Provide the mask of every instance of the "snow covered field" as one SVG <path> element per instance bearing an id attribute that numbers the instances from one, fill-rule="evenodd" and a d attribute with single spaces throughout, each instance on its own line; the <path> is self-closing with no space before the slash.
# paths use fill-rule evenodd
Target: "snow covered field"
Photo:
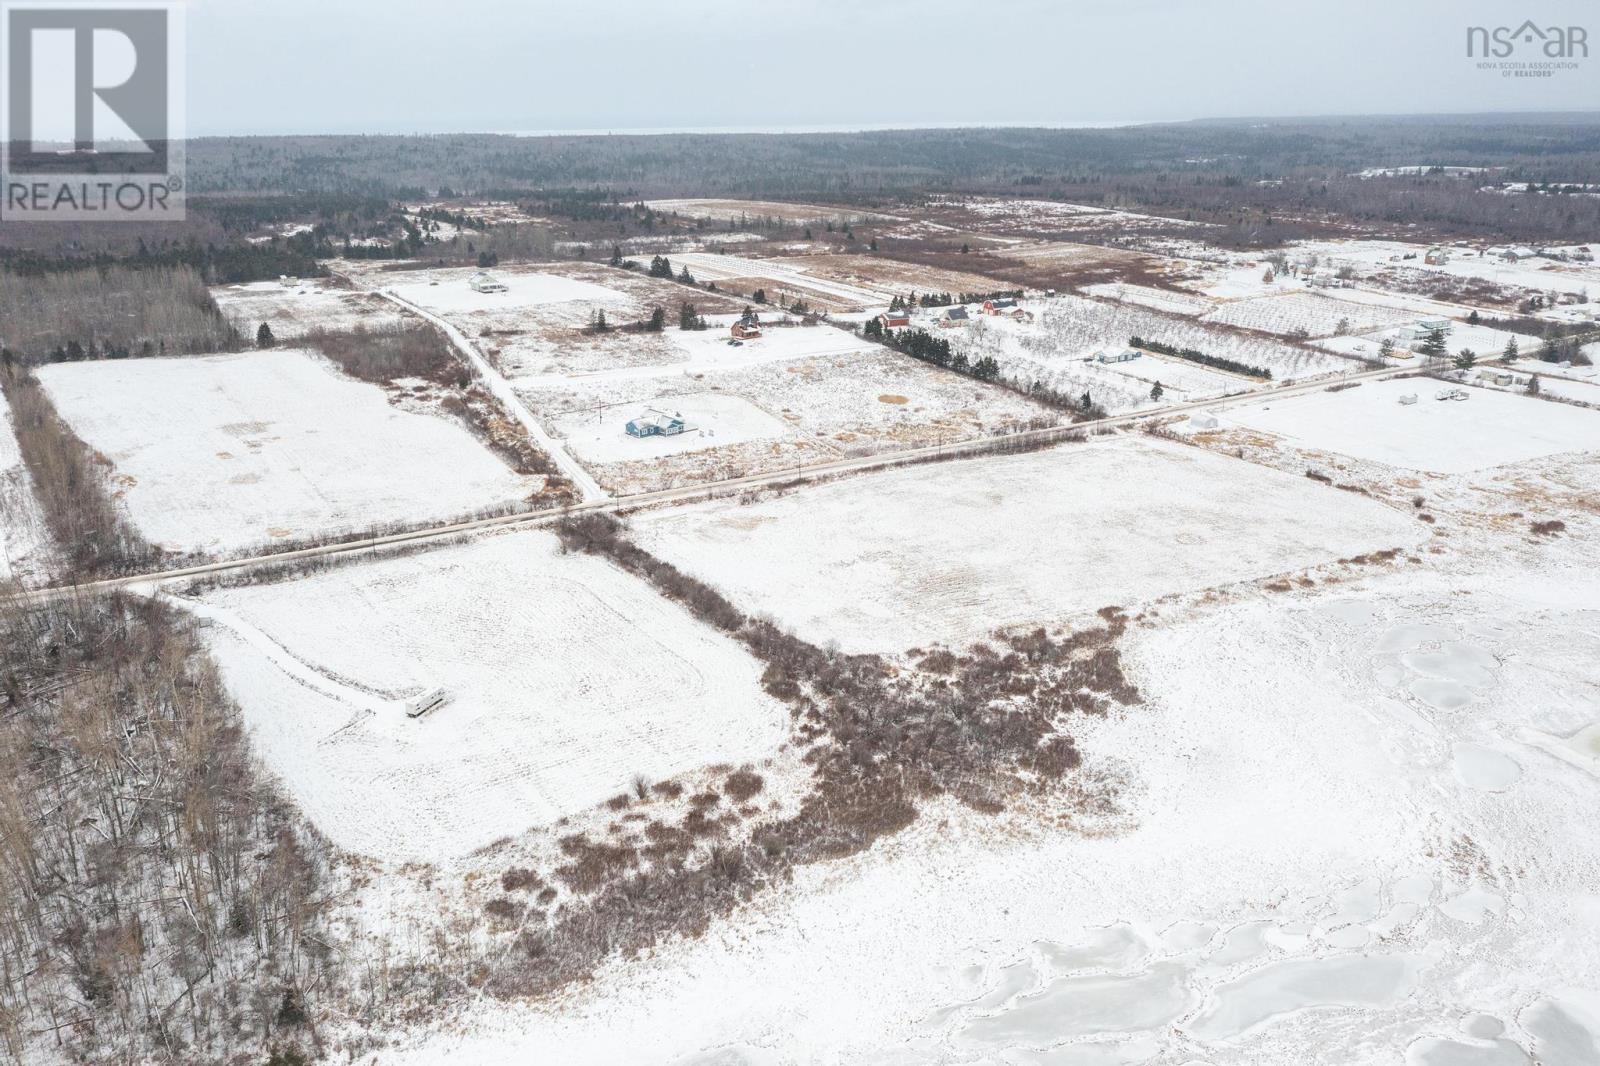
<path id="1" fill-rule="evenodd" d="M 358 328 L 381 329 L 401 324 L 405 318 L 394 305 L 373 295 L 338 287 L 328 279 L 299 279 L 288 287 L 274 280 L 215 287 L 210 292 L 225 318 L 244 336 L 253 340 L 261 323 L 267 323 L 277 341 L 297 339 L 312 330 L 344 331 Z"/>
<path id="2" fill-rule="evenodd" d="M 1099 351 L 1122 351 L 1134 336 L 1266 368 L 1279 381 L 1339 373 L 1353 368 L 1351 361 L 1183 317 L 1160 313 L 1136 305 L 1061 294 L 1054 298 L 1025 302 L 1036 317 L 1031 324 L 983 315 L 966 328 L 939 331 L 971 361 L 990 355 L 1000 364 L 1002 376 L 1024 383 L 1041 382 L 1060 394 L 1076 397 L 1085 391 L 1110 414 L 1120 413 L 1150 405 L 1150 387 L 1156 379 L 1177 390 L 1173 399 L 1197 399 L 1260 388 L 1259 380 L 1171 360 L 1149 357 L 1127 364 L 1085 363 Z M 916 323 L 931 321 L 931 314 Z"/>
<path id="3" fill-rule="evenodd" d="M 1468 402 L 1437 401 L 1434 395 L 1448 384 L 1425 378 L 1371 382 L 1338 393 L 1317 392 L 1283 400 L 1265 399 L 1233 406 L 1221 415 L 1224 425 L 1238 425 L 1279 435 L 1304 448 L 1347 455 L 1404 468 L 1440 473 L 1461 473 L 1568 451 L 1600 450 L 1600 413 L 1488 389 L 1468 389 Z M 1420 397 L 1415 405 L 1400 405 L 1399 398 L 1412 393 Z"/>
<path id="4" fill-rule="evenodd" d="M 468 282 L 479 271 L 464 269 L 402 274 L 405 279 L 385 286 L 403 299 L 433 313 L 448 316 L 472 312 L 494 313 L 573 301 L 585 301 L 622 307 L 627 305 L 626 297 L 617 291 L 585 281 L 523 269 L 491 270 L 490 274 L 508 288 L 503 292 L 477 292 Z"/>
<path id="5" fill-rule="evenodd" d="M 1026 398 L 916 361 L 833 327 L 770 329 L 762 339 L 734 349 L 721 333 L 671 333 L 690 362 L 580 376 L 521 378 L 513 383 L 527 406 L 558 435 L 573 434 L 575 452 L 601 483 L 613 492 L 636 492 L 778 469 L 796 464 L 971 439 L 1055 418 L 1054 412 Z M 671 411 L 715 392 L 726 400 L 699 410 L 702 426 L 717 435 L 700 440 L 692 450 L 643 444 L 624 435 L 622 413 L 652 408 Z M 597 411 L 603 411 L 606 420 L 596 427 Z"/>
<path id="6" fill-rule="evenodd" d="M 1542 745 L 1600 723 L 1591 685 L 1599 583 L 1572 551 L 1561 566 L 1495 562 L 1450 573 L 1393 574 L 1315 592 L 1182 608 L 1172 622 L 1136 632 L 1126 658 L 1146 703 L 1106 723 L 1076 726 L 1089 777 L 1120 796 L 1108 833 L 1057 828 L 1049 807 L 992 819 L 951 804 L 933 807 L 910 831 L 855 861 L 802 868 L 793 885 L 696 941 L 667 945 L 642 961 L 610 965 L 597 981 L 550 1010 L 481 1002 L 446 1034 L 427 1034 L 379 1056 L 384 1066 L 511 1061 L 554 1047 L 573 1066 L 627 1061 L 694 1066 L 779 1066 L 868 1062 L 1097 1066 L 1203 1063 L 1219 1066 L 1586 1066 L 1600 1060 L 1600 917 L 1593 905 L 1600 844 L 1576 832 L 1600 800 L 1600 762 L 1557 757 Z"/>
<path id="7" fill-rule="evenodd" d="M 839 223 L 866 220 L 900 221 L 896 216 L 863 211 L 859 209 L 787 202 L 704 198 L 648 200 L 645 205 L 658 212 L 726 222 L 751 221 L 774 219 L 801 225 L 809 223 L 824 224 L 829 221 Z"/>
<path id="8" fill-rule="evenodd" d="M 1226 302 L 1202 317 L 1206 321 L 1287 336 L 1303 330 L 1308 337 L 1324 337 L 1336 334 L 1364 333 L 1383 328 L 1417 322 L 1416 316 L 1404 311 L 1372 304 L 1343 301 L 1337 298 L 1302 292 L 1288 292 L 1283 294 Z"/>
<path id="9" fill-rule="evenodd" d="M 560 554 L 552 534 L 523 531 L 427 554 L 346 567 L 290 583 L 208 592 L 200 609 L 214 617 L 207 634 L 261 754 L 316 825 L 342 847 L 384 859 L 441 861 L 584 808 L 627 790 L 637 774 L 656 782 L 684 769 L 768 754 L 787 736 L 787 711 L 760 691 L 758 666 L 739 647 L 608 563 L 589 556 Z M 434 687 L 445 688 L 450 701 L 420 719 L 408 718 L 399 700 Z"/>
<path id="10" fill-rule="evenodd" d="M 0 584 L 14 576 L 20 578 L 26 573 L 33 558 L 47 543 L 47 534 L 32 491 L 29 474 L 23 465 L 8 403 L 0 396 Z"/>
<path id="11" fill-rule="evenodd" d="M 178 551 L 224 551 L 252 547 L 279 538 L 295 538 L 398 521 L 447 518 L 524 498 L 539 488 L 539 479 L 517 476 L 461 423 L 436 415 L 411 412 L 391 404 L 382 388 L 350 379 L 320 357 L 303 351 L 281 350 L 190 358 L 159 358 L 53 364 L 36 372 L 63 418 L 81 438 L 112 461 L 112 481 L 136 527 L 151 542 Z"/>
<path id="12" fill-rule="evenodd" d="M 1169 314 L 1188 315 L 1202 315 L 1216 308 L 1216 301 L 1203 296 L 1147 286 L 1117 282 L 1108 282 L 1082 286 L 1081 292 L 1106 299 L 1126 302 Z"/>
<path id="13" fill-rule="evenodd" d="M 770 614 L 802 637 L 821 644 L 834 639 L 850 651 L 897 651 L 934 642 L 957 644 L 981 639 L 997 627 L 1055 622 L 1073 613 L 1270 574 L 1343 555 L 1410 544 L 1420 537 L 1415 521 L 1374 503 L 1297 478 L 1187 447 L 1143 438 L 1123 438 L 1021 455 L 914 468 L 826 485 L 756 504 L 722 501 L 636 517 L 637 534 L 646 548 L 725 591 L 748 611 Z"/>
<path id="14" fill-rule="evenodd" d="M 788 424 L 740 397 L 711 393 L 665 397 L 657 404 L 624 404 L 594 413 L 576 413 L 556 421 L 555 431 L 565 438 L 568 451 L 585 464 L 635 462 L 749 442 L 783 438 L 791 433 Z M 689 428 L 679 435 L 636 438 L 624 432 L 629 420 L 662 413 L 683 418 Z"/>

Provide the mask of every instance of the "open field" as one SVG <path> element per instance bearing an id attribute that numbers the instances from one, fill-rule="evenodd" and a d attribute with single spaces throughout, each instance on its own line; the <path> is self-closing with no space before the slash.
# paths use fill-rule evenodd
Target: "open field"
<path id="1" fill-rule="evenodd" d="M 995 818 L 939 804 L 893 845 L 841 864 L 803 869 L 781 903 L 635 963 L 613 965 L 590 993 L 556 1011 L 486 1003 L 467 1011 L 450 1033 L 427 1032 L 384 1054 L 384 1066 L 510 1060 L 554 1045 L 576 1066 L 616 1062 L 647 1041 L 659 1062 L 782 1066 L 795 1046 L 820 1062 L 872 1061 L 892 1046 L 906 1062 L 1137 1064 L 1201 1061 L 1227 1066 L 1338 1061 L 1353 1066 L 1462 1066 L 1492 1063 L 1588 1064 L 1600 1050 L 1600 994 L 1593 985 L 1600 925 L 1590 901 L 1600 852 L 1591 836 L 1570 833 L 1600 799 L 1600 762 L 1546 751 L 1592 728 L 1593 609 L 1600 587 L 1573 550 L 1563 560 L 1502 560 L 1447 574 L 1402 571 L 1327 589 L 1184 608 L 1135 635 L 1127 657 L 1144 704 L 1077 732 L 1095 783 L 1125 787 L 1114 813 L 1057 822 L 1053 805 Z"/>
<path id="2" fill-rule="evenodd" d="M 404 318 L 393 305 L 373 295 L 344 288 L 327 279 L 298 279 L 287 285 L 270 281 L 215 287 L 210 291 L 224 317 L 243 336 L 253 341 L 260 324 L 265 322 L 279 342 L 297 339 L 314 330 L 345 331 L 360 328 L 379 330 L 400 324 Z"/>
<path id="3" fill-rule="evenodd" d="M 47 535 L 40 512 L 33 496 L 28 472 L 23 464 L 16 437 L 9 404 L 0 396 L 0 584 L 14 576 L 21 577 L 29 570 L 34 557 L 47 543 Z"/>
<path id="4" fill-rule="evenodd" d="M 454 269 L 358 274 L 363 285 L 381 286 L 452 323 L 474 340 L 505 375 L 592 373 L 628 367 L 658 366 L 680 361 L 665 334 L 620 328 L 646 322 L 654 308 L 661 307 L 675 326 L 681 303 L 690 302 L 704 315 L 740 312 L 744 303 L 647 275 L 601 264 L 565 262 L 493 269 L 490 274 L 510 287 L 507 293 L 476 293 L 468 283 L 477 270 Z M 592 328 L 598 314 L 603 312 L 611 329 L 600 333 Z"/>
<path id="5" fill-rule="evenodd" d="M 1229 409 L 1225 422 L 1276 434 L 1305 449 L 1347 455 L 1403 468 L 1440 473 L 1462 473 L 1564 452 L 1600 450 L 1600 413 L 1489 389 L 1469 389 L 1467 402 L 1437 401 L 1434 396 L 1449 384 L 1420 378 L 1367 383 L 1338 393 L 1316 393 L 1278 401 L 1266 398 Z M 1420 397 L 1415 405 L 1399 405 L 1399 397 L 1412 393 Z"/>
<path id="6" fill-rule="evenodd" d="M 289 583 L 211 592 L 200 607 L 228 685 L 238 699 L 259 750 L 313 822 L 344 848 L 385 859 L 442 861 L 629 791 L 637 775 L 652 783 L 711 762 L 769 754 L 787 734 L 787 713 L 760 691 L 758 667 L 741 649 L 605 561 L 560 553 L 553 535 L 525 531 L 435 553 L 345 568 Z M 437 686 L 449 692 L 448 703 L 418 719 L 407 718 L 400 700 Z"/>
<path id="7" fill-rule="evenodd" d="M 790 306 L 798 299 L 813 309 L 828 311 L 855 311 L 886 306 L 897 290 L 877 283 L 855 284 L 810 271 L 807 256 L 758 259 L 706 252 L 679 253 L 672 261 L 675 268 L 687 267 L 697 281 L 714 281 L 720 288 L 744 298 L 762 289 L 769 303 Z"/>
<path id="8" fill-rule="evenodd" d="M 1298 479 L 1173 444 L 1130 438 L 1028 454 L 891 472 L 750 505 L 729 501 L 640 516 L 635 525 L 644 544 L 661 556 L 722 588 L 749 611 L 767 612 L 810 641 L 838 640 L 847 650 L 897 651 L 913 645 L 977 641 L 998 627 L 1054 623 L 1068 615 L 1277 572 L 1350 553 L 1410 544 L 1420 537 L 1415 522 L 1384 507 Z"/>
<path id="9" fill-rule="evenodd" d="M 943 268 L 899 260 L 885 255 L 843 254 L 799 256 L 789 262 L 811 274 L 860 286 L 892 297 L 914 293 L 988 293 L 1016 287 L 1004 280 L 980 273 Z"/>
<path id="10" fill-rule="evenodd" d="M 1415 323 L 1418 317 L 1401 310 L 1366 303 L 1358 303 L 1312 293 L 1294 291 L 1278 295 L 1226 302 L 1202 317 L 1203 321 L 1287 336 L 1299 332 L 1309 337 L 1324 337 L 1339 334 L 1364 333 L 1388 327 Z"/>
<path id="11" fill-rule="evenodd" d="M 1153 310 L 1170 314 L 1200 316 L 1218 307 L 1216 301 L 1201 295 L 1143 285 L 1117 282 L 1103 282 L 1084 286 L 1081 290 L 1086 295 L 1134 304 Z"/>
<path id="12" fill-rule="evenodd" d="M 1056 413 L 1026 398 L 917 361 L 830 326 L 770 328 L 761 340 L 733 349 L 720 333 L 672 333 L 691 361 L 674 366 L 565 378 L 523 378 L 514 382 L 520 397 L 556 435 L 572 435 L 578 457 L 604 487 L 616 493 L 644 491 L 775 470 L 802 463 L 973 439 L 1057 419 Z M 627 438 L 622 428 L 629 417 L 649 408 L 698 414 L 702 435 L 681 449 Z"/>
<path id="13" fill-rule="evenodd" d="M 1059 238 L 1076 234 L 1100 236 L 1114 234 L 1121 236 L 1146 232 L 1189 231 L 1200 233 L 1212 227 L 1207 224 L 1064 202 L 1030 199 L 1003 199 L 974 197 L 963 199 L 945 198 L 935 202 L 932 216 L 942 223 L 1006 236 Z"/>
<path id="14" fill-rule="evenodd" d="M 435 414 L 417 413 L 391 403 L 382 388 L 352 380 L 319 357 L 304 351 L 278 349 L 266 352 L 178 359 L 139 359 L 60 364 L 39 368 L 38 376 L 63 418 L 82 439 L 110 460 L 113 483 L 134 524 L 149 542 L 177 551 L 237 550 L 270 542 L 430 517 L 441 519 L 523 499 L 540 488 L 543 478 L 517 476 L 461 423 Z"/>
<path id="15" fill-rule="evenodd" d="M 860 221 L 895 221 L 899 217 L 850 208 L 786 202 L 727 199 L 668 199 L 647 201 L 645 205 L 658 212 L 725 222 L 753 224 L 768 220 L 799 226 L 814 223 L 821 225 L 831 221 L 837 224 Z"/>

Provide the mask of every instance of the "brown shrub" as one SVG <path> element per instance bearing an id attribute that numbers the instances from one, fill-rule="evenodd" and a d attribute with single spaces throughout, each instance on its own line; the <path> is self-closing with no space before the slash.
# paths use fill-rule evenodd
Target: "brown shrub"
<path id="1" fill-rule="evenodd" d="M 727 795 L 736 802 L 744 803 L 762 791 L 765 781 L 753 771 L 742 769 L 729 775 L 724 781 L 723 788 Z"/>

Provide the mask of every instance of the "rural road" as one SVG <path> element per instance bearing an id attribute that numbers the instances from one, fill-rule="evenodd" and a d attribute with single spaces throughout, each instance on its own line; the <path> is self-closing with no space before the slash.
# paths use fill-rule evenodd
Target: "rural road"
<path id="1" fill-rule="evenodd" d="M 482 354 L 468 337 L 454 325 L 387 289 L 380 289 L 376 294 L 438 327 L 468 361 L 494 396 L 523 426 L 530 436 L 552 459 L 560 469 L 579 489 L 585 502 L 604 501 L 609 496 L 585 469 L 572 458 L 561 441 L 549 435 L 522 402 L 506 379 Z"/>
<path id="2" fill-rule="evenodd" d="M 1046 444 L 1080 434 L 1126 427 L 1152 420 L 1202 412 L 1238 403 L 1290 397 L 1325 390 L 1333 385 L 1376 380 L 1415 372 L 1414 368 L 1388 367 L 1240 394 L 1184 403 L 1092 421 L 958 443 L 929 446 L 885 454 L 828 461 L 707 483 L 622 496 L 592 498 L 564 508 L 470 520 L 323 546 L 206 563 L 168 570 L 26 591 L 22 598 L 41 602 L 80 594 L 125 589 L 150 591 L 173 581 L 247 570 L 299 560 L 363 552 L 390 546 L 443 540 L 496 527 L 545 525 L 569 516 L 591 513 L 614 513 L 649 506 L 689 502 L 780 483 L 813 480 L 967 454 L 980 454 L 999 443 Z"/>

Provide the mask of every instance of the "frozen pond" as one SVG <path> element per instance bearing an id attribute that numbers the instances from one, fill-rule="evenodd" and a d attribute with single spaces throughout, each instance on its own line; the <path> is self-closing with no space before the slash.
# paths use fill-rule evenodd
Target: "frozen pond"
<path id="1" fill-rule="evenodd" d="M 1320 959 L 1293 959 L 1270 964 L 1215 989 L 1214 998 L 1187 1028 L 1193 1037 L 1209 1041 L 1233 1038 L 1277 1017 L 1297 1011 L 1327 1007 L 1384 1007 L 1393 1004 L 1414 979 L 1416 966 L 1404 956 L 1355 956 Z"/>
<path id="2" fill-rule="evenodd" d="M 1031 1046 L 1044 1048 L 1074 1037 L 1147 1031 L 1169 1025 L 1191 1008 L 1197 998 L 1187 983 L 1188 967 L 1179 963 L 1164 963 L 1132 976 L 1061 977 L 1047 984 L 1041 992 L 1019 999 L 1009 1011 L 970 1022 L 962 1032 L 963 1040 L 976 1044 L 997 1047 Z"/>

